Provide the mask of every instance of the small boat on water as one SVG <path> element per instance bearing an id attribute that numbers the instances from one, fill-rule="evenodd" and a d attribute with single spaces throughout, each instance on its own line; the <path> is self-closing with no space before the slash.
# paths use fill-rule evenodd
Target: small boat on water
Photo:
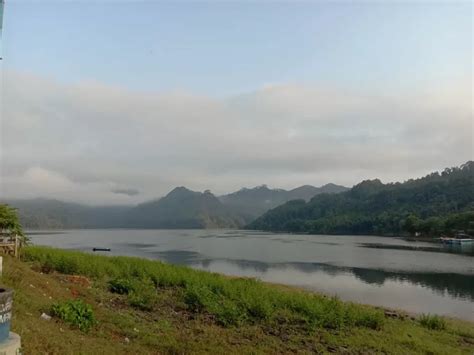
<path id="1" fill-rule="evenodd" d="M 97 248 L 95 247 L 92 249 L 94 252 L 99 251 L 105 251 L 109 252 L 112 250 L 109 248 Z"/>
<path id="2" fill-rule="evenodd" d="M 453 237 L 441 237 L 440 239 L 443 244 L 453 244 L 460 245 L 474 243 L 474 238 L 467 234 L 463 232 L 459 232 Z"/>

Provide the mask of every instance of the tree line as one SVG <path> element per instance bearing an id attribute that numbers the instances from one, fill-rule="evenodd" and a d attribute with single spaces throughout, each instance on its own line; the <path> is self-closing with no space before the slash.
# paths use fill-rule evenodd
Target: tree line
<path id="1" fill-rule="evenodd" d="M 440 173 L 436 172 L 419 179 L 411 179 L 405 182 L 384 184 L 379 179 L 362 181 L 348 191 L 338 194 L 324 194 L 316 196 L 308 202 L 301 200 L 292 201 L 271 210 L 247 226 L 250 229 L 320 234 L 371 234 L 384 235 L 417 234 L 434 237 L 460 230 L 469 231 L 473 228 L 474 218 L 474 162 L 470 161 L 458 167 L 448 168 Z"/>

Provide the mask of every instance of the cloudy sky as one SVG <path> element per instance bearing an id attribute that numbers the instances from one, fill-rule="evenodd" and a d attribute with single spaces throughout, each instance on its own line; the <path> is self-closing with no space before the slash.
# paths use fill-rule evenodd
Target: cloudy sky
<path id="1" fill-rule="evenodd" d="M 403 180 L 473 160 L 472 62 L 473 50 L 471 2 L 405 2 L 337 3 L 321 2 L 278 3 L 263 1 L 222 2 L 54 1 L 32 1 L 10 0 L 6 4 L 2 44 L 1 141 L 0 197 L 47 197 L 96 204 L 134 203 L 163 195 L 174 187 L 183 185 L 196 190 L 210 189 L 217 194 L 265 183 L 272 187 L 292 188 L 304 184 L 320 185 L 330 182 L 351 186 L 364 179 L 378 177 L 386 182 Z"/>

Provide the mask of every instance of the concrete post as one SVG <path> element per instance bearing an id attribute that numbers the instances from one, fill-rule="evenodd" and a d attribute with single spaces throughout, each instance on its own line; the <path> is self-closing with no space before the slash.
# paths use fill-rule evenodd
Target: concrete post
<path id="1" fill-rule="evenodd" d="M 19 335 L 15 333 L 11 332 L 9 336 L 4 342 L 0 343 L 0 355 L 21 355 L 21 339 Z"/>

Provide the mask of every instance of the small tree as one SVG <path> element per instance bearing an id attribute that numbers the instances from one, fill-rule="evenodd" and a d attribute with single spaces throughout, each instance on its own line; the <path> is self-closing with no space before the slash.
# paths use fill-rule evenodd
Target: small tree
<path id="1" fill-rule="evenodd" d="M 410 214 L 405 220 L 404 225 L 404 229 L 410 233 L 411 234 L 415 234 L 415 233 L 420 231 L 420 227 L 421 221 L 416 215 L 412 214 Z"/>
<path id="2" fill-rule="evenodd" d="M 18 217 L 16 209 L 9 206 L 5 204 L 0 204 L 0 233 L 18 236 L 20 237 L 20 242 L 24 244 L 27 240 L 20 223 Z"/>

